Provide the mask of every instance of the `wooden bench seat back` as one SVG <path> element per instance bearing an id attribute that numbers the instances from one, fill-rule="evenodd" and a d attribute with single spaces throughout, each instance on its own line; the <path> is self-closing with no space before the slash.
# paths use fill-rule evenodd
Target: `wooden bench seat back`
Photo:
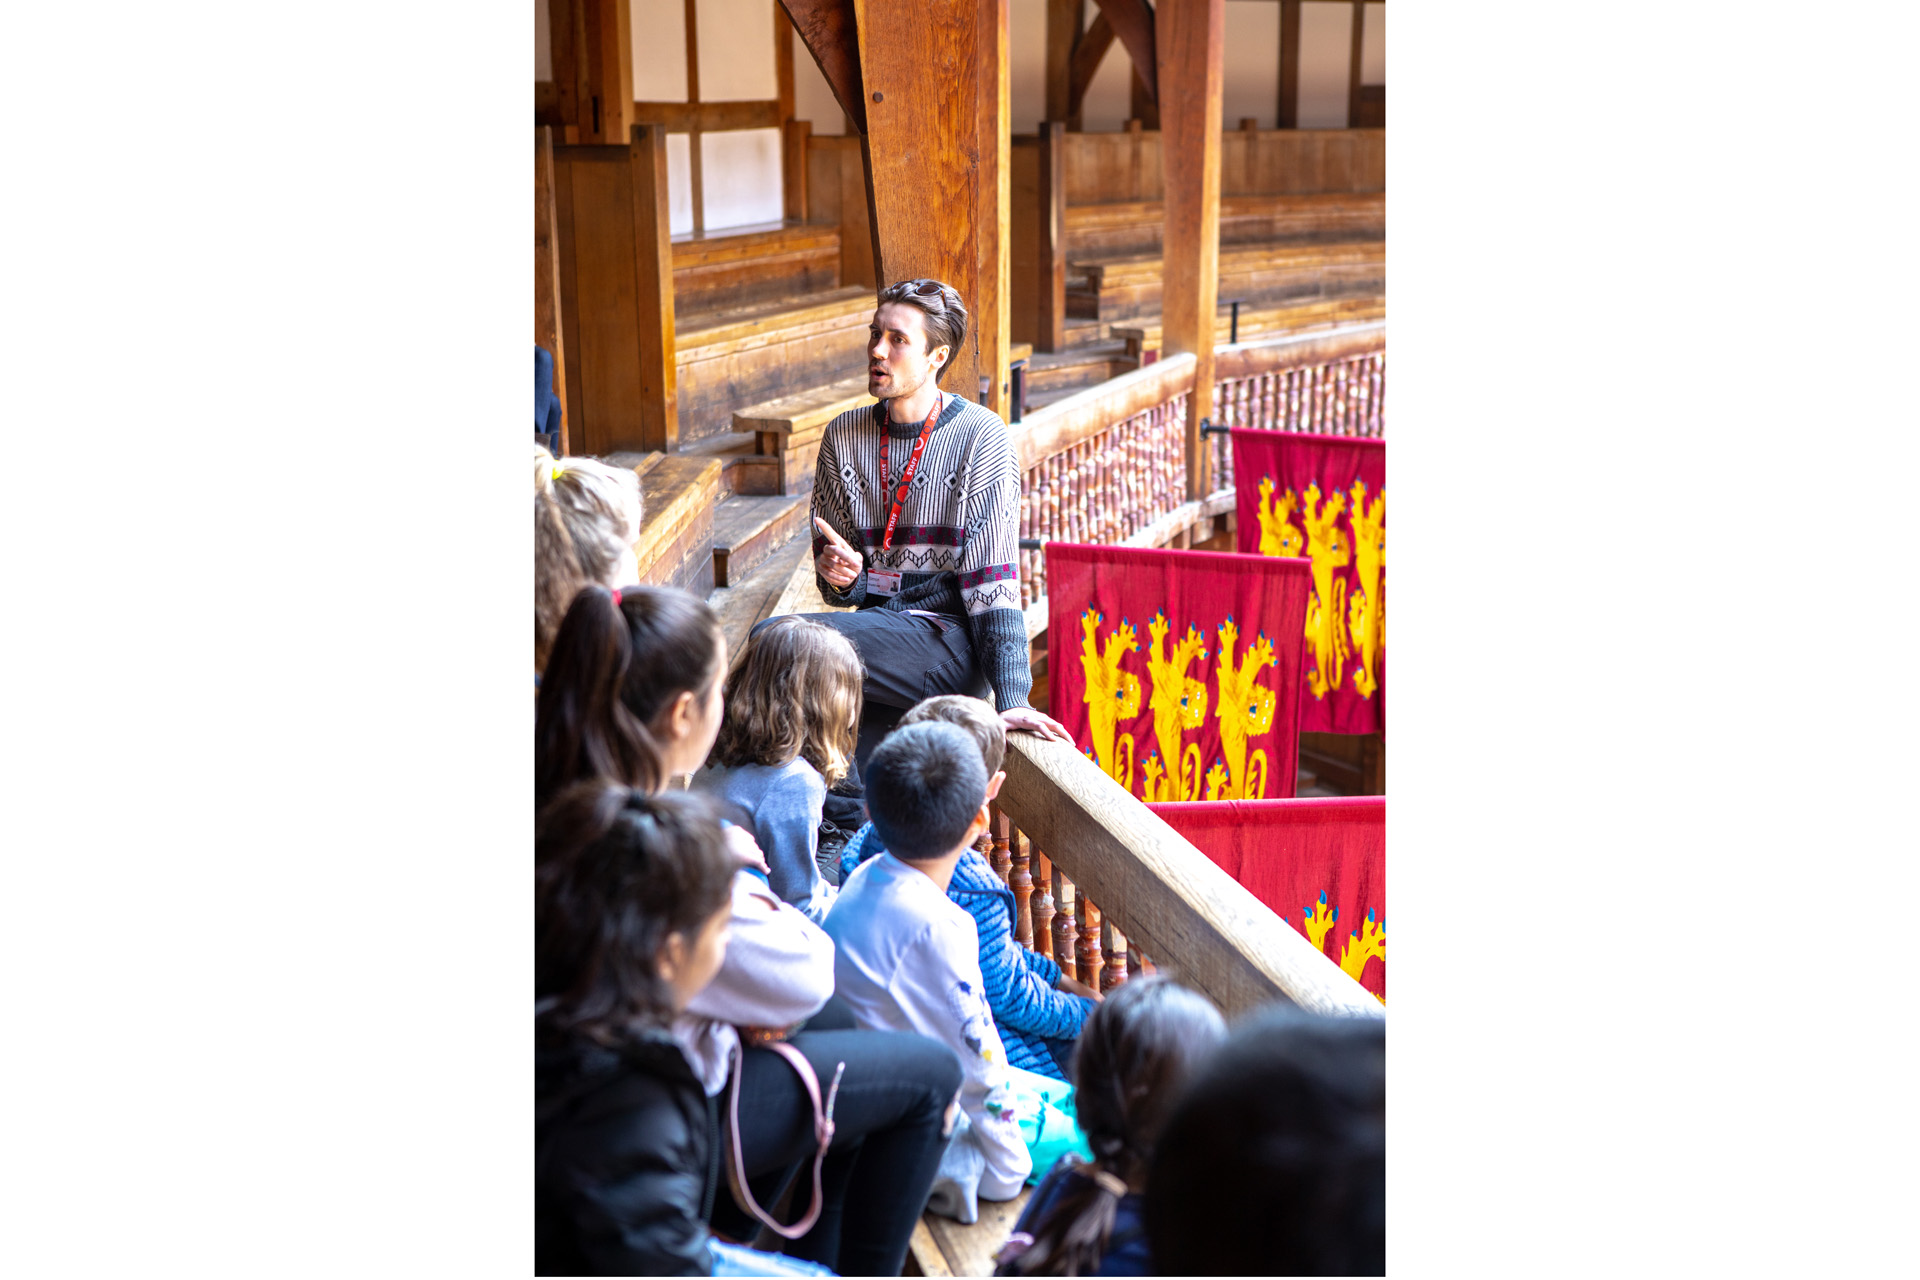
<path id="1" fill-rule="evenodd" d="M 871 290 L 857 286 L 834 291 L 801 305 L 761 307 L 715 316 L 698 328 L 683 329 L 678 335 L 676 363 L 682 443 L 735 431 L 731 416 L 738 410 L 797 391 L 834 382 L 862 372 L 874 302 Z"/>
<path id="2" fill-rule="evenodd" d="M 834 290 L 840 286 L 840 232 L 833 226 L 779 225 L 678 238 L 672 243 L 673 279 L 676 319 L 684 324 L 694 317 L 723 310 Z"/>
<path id="3" fill-rule="evenodd" d="M 1218 298 L 1242 298 L 1252 306 L 1271 306 L 1385 291 L 1385 243 L 1379 240 L 1320 244 L 1223 246 L 1219 254 Z M 1097 319 L 1111 325 L 1160 314 L 1162 261 L 1156 256 L 1069 265 L 1067 296 L 1068 316 Z"/>
<path id="4" fill-rule="evenodd" d="M 1219 232 L 1221 247 L 1269 243 L 1338 241 L 1385 237 L 1385 193 L 1322 193 L 1305 195 L 1222 197 Z M 1066 251 L 1069 262 L 1160 254 L 1165 212 L 1161 201 L 1132 201 L 1100 205 L 1068 206 L 1065 216 Z"/>

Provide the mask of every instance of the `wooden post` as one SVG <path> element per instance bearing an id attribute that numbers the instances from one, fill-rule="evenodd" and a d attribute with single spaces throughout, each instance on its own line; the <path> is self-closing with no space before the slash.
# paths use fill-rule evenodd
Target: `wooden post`
<path id="1" fill-rule="evenodd" d="M 1301 0 L 1280 0 L 1280 68 L 1277 113 L 1277 128 L 1297 130 L 1300 68 Z"/>
<path id="2" fill-rule="evenodd" d="M 562 331 L 559 259 L 555 212 L 553 134 L 552 127 L 536 127 L 535 160 L 536 251 L 535 343 L 550 350 L 554 359 L 553 390 L 561 408 L 560 451 L 566 453 L 568 436 L 565 345 Z"/>
<path id="3" fill-rule="evenodd" d="M 624 145 L 633 119 L 632 37 L 630 0 L 550 0 L 549 12 L 555 86 L 565 142 Z"/>
<path id="4" fill-rule="evenodd" d="M 570 447 L 593 456 L 626 450 L 672 452 L 678 446 L 678 429 L 672 277 L 664 128 L 652 123 L 634 126 L 631 141 L 622 147 L 585 145 L 556 148 L 555 200 L 564 342 L 568 353 L 567 402 L 574 419 Z"/>
<path id="5" fill-rule="evenodd" d="M 1365 9 L 1365 0 L 1353 0 L 1351 7 L 1352 14 L 1351 27 L 1348 105 L 1346 126 L 1350 129 L 1360 127 L 1360 86 Z"/>
<path id="6" fill-rule="evenodd" d="M 975 297 L 968 297 L 971 336 L 976 347 L 979 373 L 990 380 L 985 405 L 1004 418 L 1010 417 L 1009 395 L 1011 156 L 1008 57 L 1009 0 L 979 0 L 977 133 L 979 198 L 977 248 L 978 280 Z"/>
<path id="7" fill-rule="evenodd" d="M 1079 917 L 1078 926 L 1079 937 L 1076 958 L 1077 978 L 1090 986 L 1101 989 L 1103 964 L 1102 947 L 1102 916 L 1099 908 L 1082 893 L 1076 892 L 1076 904 Z"/>
<path id="8" fill-rule="evenodd" d="M 1010 885 L 1011 857 L 1009 849 L 1011 838 L 1010 823 L 1005 813 L 996 806 L 991 811 L 993 823 L 991 831 L 989 862 L 995 874 L 1002 882 Z"/>
<path id="9" fill-rule="evenodd" d="M 1109 921 L 1103 921 L 1103 940 L 1107 949 L 1107 957 L 1101 984 L 1102 991 L 1109 991 L 1128 980 L 1129 974 L 1127 944 L 1123 933 Z"/>
<path id="10" fill-rule="evenodd" d="M 1070 114 L 1071 71 L 1074 52 L 1081 36 L 1084 17 L 1082 0 L 1047 0 L 1046 83 L 1046 114 L 1049 121 L 1065 124 Z"/>
<path id="11" fill-rule="evenodd" d="M 1077 936 L 1074 907 L 1073 885 L 1057 867 L 1053 868 L 1054 910 L 1052 925 L 1053 948 L 1052 957 L 1066 976 L 1075 978 L 1075 943 Z"/>
<path id="12" fill-rule="evenodd" d="M 1054 952 L 1052 923 L 1056 912 L 1051 889 L 1054 874 L 1049 859 L 1036 849 L 1033 854 L 1035 869 L 1035 892 L 1031 900 L 1032 948 L 1051 958 Z"/>
<path id="13" fill-rule="evenodd" d="M 1156 13 L 1156 45 L 1162 104 L 1162 159 L 1165 195 L 1165 224 L 1163 262 L 1163 353 L 1193 352 L 1197 361 L 1186 426 L 1187 501 L 1200 499 L 1211 491 L 1209 456 L 1199 429 L 1212 410 L 1214 318 L 1218 293 L 1218 231 L 1224 40 L 1224 0 L 1161 0 Z"/>
<path id="14" fill-rule="evenodd" d="M 1016 899 L 1015 936 L 1020 944 L 1031 949 L 1034 943 L 1034 928 L 1032 904 L 1034 881 L 1031 871 L 1031 852 L 1030 845 L 1025 835 L 1014 829 L 1012 833 L 1012 856 L 1010 884 Z"/>
<path id="15" fill-rule="evenodd" d="M 937 278 L 958 290 L 972 313 L 981 298 L 976 234 L 980 203 L 978 121 L 979 12 L 976 5 L 901 6 L 886 0 L 854 0 L 867 129 L 862 138 L 877 274 L 881 287 L 909 278 Z M 951 356 L 940 386 L 971 400 L 978 398 L 980 369 L 974 342 L 967 342 Z"/>
<path id="16" fill-rule="evenodd" d="M 688 131 L 692 229 L 697 233 L 704 231 L 704 187 L 702 137 L 697 112 L 690 117 L 690 127 Z M 697 0 L 684 0 L 684 31 L 689 105 L 699 104 L 700 100 L 698 42 Z"/>
<path id="17" fill-rule="evenodd" d="M 783 215 L 788 221 L 807 222 L 810 216 L 808 180 L 808 154 L 812 121 L 788 119 L 783 126 L 782 170 L 783 174 Z"/>

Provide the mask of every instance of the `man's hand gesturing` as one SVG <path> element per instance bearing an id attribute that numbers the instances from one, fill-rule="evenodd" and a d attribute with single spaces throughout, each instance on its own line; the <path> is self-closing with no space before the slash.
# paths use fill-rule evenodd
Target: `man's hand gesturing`
<path id="1" fill-rule="evenodd" d="M 858 581 L 863 568 L 863 558 L 823 518 L 816 516 L 813 521 L 817 529 L 828 539 L 828 544 L 816 558 L 816 569 L 820 576 L 838 589 L 845 590 Z"/>

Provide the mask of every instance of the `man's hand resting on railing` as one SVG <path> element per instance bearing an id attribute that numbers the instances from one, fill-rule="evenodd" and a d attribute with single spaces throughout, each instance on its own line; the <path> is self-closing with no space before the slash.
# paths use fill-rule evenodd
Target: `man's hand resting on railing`
<path id="1" fill-rule="evenodd" d="M 1016 731 L 1032 733 L 1073 746 L 1074 739 L 1061 724 L 1047 715 L 1030 707 L 1014 707 L 1001 712 L 1004 727 L 1008 732 Z"/>
<path id="2" fill-rule="evenodd" d="M 820 576 L 835 587 L 843 591 L 851 587 L 859 579 L 864 563 L 861 557 L 823 518 L 815 516 L 814 525 L 829 541 L 816 560 L 816 569 Z"/>

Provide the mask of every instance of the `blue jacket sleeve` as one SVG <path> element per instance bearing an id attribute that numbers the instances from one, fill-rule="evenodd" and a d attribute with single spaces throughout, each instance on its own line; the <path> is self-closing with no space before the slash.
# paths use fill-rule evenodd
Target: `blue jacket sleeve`
<path id="1" fill-rule="evenodd" d="M 771 889 L 785 902 L 803 908 L 812 899 L 815 882 L 821 878 L 815 859 L 819 828 L 826 791 L 824 780 L 810 766 L 783 777 L 768 788 L 754 809 L 755 836 L 769 864 Z"/>
<path id="2" fill-rule="evenodd" d="M 1055 989 L 1032 968 L 1012 936 L 1011 919 L 1005 900 L 998 892 L 971 889 L 956 897 L 975 919 L 980 941 L 981 967 L 988 1002 L 998 1026 L 1051 1038 L 1076 1039 L 1091 1009 L 1091 1001 Z M 969 852 L 955 874 L 959 876 L 978 855 Z M 985 876 L 998 882 L 989 869 Z"/>

